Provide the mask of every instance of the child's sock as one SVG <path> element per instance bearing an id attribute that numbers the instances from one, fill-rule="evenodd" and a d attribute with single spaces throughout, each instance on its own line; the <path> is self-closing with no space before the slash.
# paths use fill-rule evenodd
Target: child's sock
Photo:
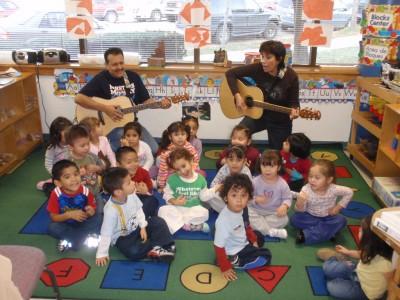
<path id="1" fill-rule="evenodd" d="M 286 229 L 281 229 L 273 228 L 269 230 L 268 235 L 271 237 L 276 237 L 282 239 L 286 239 L 287 237 L 287 233 Z"/>

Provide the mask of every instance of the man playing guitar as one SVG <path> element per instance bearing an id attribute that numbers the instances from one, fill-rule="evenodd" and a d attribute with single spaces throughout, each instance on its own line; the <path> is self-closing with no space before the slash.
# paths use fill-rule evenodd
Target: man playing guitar
<path id="1" fill-rule="evenodd" d="M 135 72 L 129 70 L 125 70 L 124 63 L 124 57 L 122 49 L 118 48 L 109 48 L 104 52 L 105 66 L 107 68 L 99 73 L 79 91 L 75 98 L 75 103 L 85 108 L 100 111 L 107 115 L 114 121 L 123 119 L 123 113 L 117 107 L 94 101 L 91 97 L 97 97 L 105 99 L 110 99 L 121 96 L 126 96 L 131 99 L 133 105 L 145 103 L 148 104 L 156 101 L 150 97 L 146 88 L 139 75 Z M 114 128 L 108 135 L 112 147 L 114 151 L 120 146 L 120 138 L 122 135 L 122 128 Z M 153 154 L 157 151 L 158 145 L 154 138 L 150 134 L 143 126 L 141 139 L 148 144 L 152 150 Z"/>

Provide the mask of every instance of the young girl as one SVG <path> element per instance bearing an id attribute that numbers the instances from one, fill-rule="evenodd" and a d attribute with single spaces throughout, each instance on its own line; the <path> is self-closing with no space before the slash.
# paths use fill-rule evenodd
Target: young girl
<path id="1" fill-rule="evenodd" d="M 183 123 L 184 125 L 189 127 L 190 129 L 190 136 L 189 141 L 191 144 L 196 150 L 198 154 L 199 158 L 201 158 L 202 150 L 202 144 L 201 140 L 197 137 L 197 132 L 199 128 L 199 123 L 198 118 L 192 116 L 188 116 L 183 119 Z"/>
<path id="2" fill-rule="evenodd" d="M 251 181 L 247 175 L 243 174 L 235 174 L 226 178 L 223 187 L 220 192 L 220 197 L 227 203 L 217 218 L 215 225 L 215 231 L 214 246 L 217 262 L 225 279 L 230 281 L 238 279 L 236 273 L 232 268 L 246 270 L 255 268 L 270 264 L 271 260 L 271 254 L 269 250 L 261 247 L 257 243 L 257 238 L 255 233 L 250 226 L 246 228 L 242 217 L 243 211 L 247 204 L 248 200 L 252 198 L 253 188 Z"/>
<path id="3" fill-rule="evenodd" d="M 243 125 L 239 124 L 234 127 L 231 134 L 231 145 L 240 146 L 245 147 L 246 163 L 249 167 L 252 173 L 254 172 L 255 168 L 256 162 L 260 154 L 258 150 L 251 145 L 251 134 L 249 129 Z M 226 163 L 226 148 L 220 155 L 220 157 L 216 164 L 217 168 L 218 169 Z"/>
<path id="4" fill-rule="evenodd" d="M 169 177 L 165 188 L 163 197 L 167 204 L 159 208 L 158 216 L 165 220 L 172 235 L 181 228 L 188 231 L 198 231 L 209 232 L 209 225 L 205 223 L 208 219 L 208 210 L 201 206 L 199 195 L 201 190 L 207 187 L 207 182 L 203 176 L 194 171 L 194 166 L 193 155 L 186 149 L 182 148 L 178 148 L 171 152 L 168 161 L 170 165 L 176 172 Z"/>
<path id="5" fill-rule="evenodd" d="M 103 162 L 106 167 L 107 168 L 116 166 L 116 162 L 115 155 L 111 148 L 111 146 L 107 138 L 103 136 L 103 132 L 98 119 L 94 117 L 88 117 L 83 119 L 80 123 L 88 128 L 89 132 L 90 142 L 90 152 L 98 156 Z"/>
<path id="6" fill-rule="evenodd" d="M 259 231 L 264 235 L 286 239 L 287 237 L 287 232 L 284 228 L 287 224 L 289 220 L 287 214 L 292 202 L 292 195 L 289 187 L 285 180 L 279 175 L 282 165 L 282 160 L 278 152 L 274 150 L 265 150 L 260 159 L 258 172 L 261 174 L 253 179 L 254 193 L 254 197 L 248 204 L 250 223 L 254 229 Z"/>
<path id="7" fill-rule="evenodd" d="M 213 209 L 219 213 L 225 207 L 225 203 L 223 199 L 219 197 L 219 191 L 221 190 L 224 181 L 227 176 L 241 173 L 247 175 L 251 180 L 252 176 L 249 169 L 246 165 L 246 159 L 244 149 L 244 147 L 238 146 L 230 146 L 227 150 L 226 163 L 221 167 L 211 183 L 210 188 L 202 190 L 200 194 L 200 199 L 210 205 Z"/>
<path id="8" fill-rule="evenodd" d="M 123 132 L 123 136 L 121 140 L 121 146 L 130 146 L 135 150 L 138 155 L 139 165 L 146 170 L 149 171 L 153 164 L 154 164 L 154 160 L 152 152 L 150 146 L 146 143 L 140 139 L 142 132 L 142 127 L 139 122 L 128 122 L 124 127 Z"/>
<path id="9" fill-rule="evenodd" d="M 45 159 L 44 164 L 47 171 L 52 175 L 52 169 L 54 164 L 61 160 L 66 159 L 68 152 L 68 146 L 65 138 L 65 134 L 69 127 L 72 126 L 72 122 L 64 117 L 58 117 L 54 119 L 50 126 L 49 134 L 50 136 L 49 143 L 46 150 L 45 155 Z M 49 180 L 39 181 L 36 186 L 40 190 L 44 190 L 49 196 L 51 191 L 55 186 L 50 178 Z"/>
<path id="10" fill-rule="evenodd" d="M 160 145 L 160 149 L 161 153 L 159 157 L 159 168 L 158 172 L 157 181 L 159 191 L 162 191 L 164 189 L 167 178 L 174 171 L 167 163 L 170 153 L 174 150 L 178 148 L 184 148 L 188 150 L 193 157 L 192 166 L 194 170 L 198 169 L 199 162 L 199 158 L 198 154 L 196 150 L 188 141 L 189 134 L 185 125 L 181 122 L 174 122 L 168 126 L 168 127 L 163 133 Z"/>
<path id="11" fill-rule="evenodd" d="M 302 189 L 300 193 L 296 193 L 297 199 L 295 207 L 296 212 L 291 218 L 291 224 L 295 227 L 299 229 L 296 239 L 296 243 L 315 244 L 332 239 L 345 226 L 347 222 L 345 217 L 339 214 L 342 208 L 346 207 L 353 196 L 353 192 L 351 188 L 335 184 L 335 167 L 332 162 L 324 159 L 321 159 L 314 162 L 309 171 L 308 182 Z M 337 197 L 341 197 L 341 201 L 337 202 Z"/>
<path id="12" fill-rule="evenodd" d="M 283 167 L 284 173 L 282 177 L 287 181 L 291 190 L 294 191 L 299 192 L 303 186 L 308 176 L 308 173 L 311 166 L 312 162 L 309 158 L 311 147 L 311 141 L 305 134 L 301 133 L 293 133 L 284 141 L 282 151 L 281 149 L 281 154 L 283 162 Z"/>
<path id="13" fill-rule="evenodd" d="M 335 249 L 338 254 L 359 260 L 358 264 L 350 260 L 340 260 L 335 256 L 336 252 L 332 250 L 329 258 L 325 256 L 326 261 L 323 265 L 323 270 L 327 279 L 327 290 L 332 297 L 342 299 L 386 299 L 385 294 L 388 287 L 388 283 L 393 276 L 393 269 L 391 261 L 393 250 L 371 230 L 371 222 L 372 216 L 369 216 L 362 220 L 359 233 L 360 245 L 360 250 L 350 250 L 338 244 Z M 327 254 L 326 249 L 321 249 L 317 252 L 323 251 Z"/>

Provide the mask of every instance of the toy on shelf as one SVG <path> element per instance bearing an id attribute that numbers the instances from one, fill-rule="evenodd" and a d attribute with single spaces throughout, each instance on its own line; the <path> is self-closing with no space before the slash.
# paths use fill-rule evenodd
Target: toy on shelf
<path id="1" fill-rule="evenodd" d="M 369 110 L 373 115 L 378 123 L 381 124 L 383 119 L 384 113 L 384 107 L 386 103 L 386 101 L 378 97 L 370 95 L 369 102 Z"/>
<path id="2" fill-rule="evenodd" d="M 397 124 L 395 128 L 395 136 L 394 136 L 391 144 L 391 148 L 394 150 L 396 150 L 397 149 L 400 137 L 400 122 L 398 123 Z"/>
<path id="3" fill-rule="evenodd" d="M 231 67 L 232 63 L 232 61 L 229 61 L 227 58 L 227 51 L 221 48 L 218 50 L 214 51 L 214 58 L 213 63 L 215 66 L 226 67 Z"/>
<path id="4" fill-rule="evenodd" d="M 151 55 L 152 56 L 148 58 L 148 64 L 149 66 L 164 67 L 165 65 L 165 45 L 164 41 L 159 41 L 158 44 L 157 48 L 155 49 L 155 53 Z"/>
<path id="5" fill-rule="evenodd" d="M 390 64 L 386 63 L 385 63 L 383 64 L 382 65 L 382 75 L 381 79 L 384 84 L 389 88 L 394 90 L 395 91 L 400 93 L 400 69 L 393 68 Z"/>
<path id="6" fill-rule="evenodd" d="M 370 160 L 373 161 L 375 161 L 377 155 L 378 145 L 378 141 L 376 140 L 364 138 L 360 138 L 360 144 L 359 149 L 364 155 L 366 157 Z"/>

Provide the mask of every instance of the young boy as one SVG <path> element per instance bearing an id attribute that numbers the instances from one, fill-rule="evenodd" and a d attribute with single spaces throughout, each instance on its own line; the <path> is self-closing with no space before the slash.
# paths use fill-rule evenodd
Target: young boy
<path id="1" fill-rule="evenodd" d="M 127 169 L 132 181 L 135 183 L 136 189 L 136 193 L 144 206 L 142 208 L 145 214 L 146 219 L 150 217 L 155 216 L 157 211 L 158 205 L 158 201 L 152 194 L 153 185 L 148 171 L 143 168 L 139 166 L 139 161 L 137 153 L 133 148 L 127 146 L 123 146 L 118 149 L 116 153 L 116 159 L 119 166 Z"/>
<path id="2" fill-rule="evenodd" d="M 225 279 L 230 281 L 238 279 L 236 273 L 232 268 L 246 270 L 255 268 L 270 264 L 271 260 L 271 254 L 269 250 L 265 248 L 259 248 L 256 235 L 249 225 L 245 229 L 242 213 L 253 193 L 253 188 L 251 180 L 244 174 L 236 174 L 227 177 L 220 192 L 220 196 L 227 204 L 223 209 L 216 220 L 215 229 L 214 247 L 216 254 L 217 262 Z"/>
<path id="3" fill-rule="evenodd" d="M 243 146 L 229 146 L 226 151 L 226 156 L 225 160 L 226 162 L 218 171 L 216 175 L 210 185 L 210 189 L 203 189 L 200 194 L 200 199 L 204 202 L 211 206 L 213 209 L 219 213 L 225 207 L 225 203 L 223 199 L 219 197 L 219 192 L 223 185 L 225 178 L 229 175 L 240 174 L 238 173 L 246 174 L 251 180 L 252 176 L 249 168 L 246 165 L 246 161 L 245 150 Z"/>
<path id="4" fill-rule="evenodd" d="M 79 168 L 79 172 L 81 176 L 82 182 L 91 192 L 95 195 L 96 199 L 100 199 L 98 195 L 100 191 L 100 184 L 98 179 L 98 175 L 103 171 L 105 167 L 99 157 L 91 153 L 90 152 L 90 140 L 89 133 L 86 127 L 82 125 L 73 125 L 68 131 L 66 135 L 66 140 L 68 144 L 70 149 L 68 159 L 76 163 Z"/>
<path id="5" fill-rule="evenodd" d="M 96 212 L 96 206 L 93 195 L 86 187 L 81 184 L 81 179 L 77 165 L 71 161 L 67 160 L 61 160 L 54 165 L 52 169 L 52 178 L 56 187 L 52 192 L 50 196 L 47 208 L 52 221 L 49 226 L 48 231 L 51 236 L 60 240 L 58 244 L 58 250 L 61 252 L 65 251 L 72 247 L 73 250 L 78 250 L 86 240 L 89 234 L 98 234 L 102 220 Z"/>
<path id="6" fill-rule="evenodd" d="M 101 230 L 101 235 L 96 257 L 96 265 L 101 266 L 105 266 L 109 260 L 109 249 L 110 245 L 114 245 L 128 258 L 132 260 L 138 260 L 147 257 L 169 262 L 173 260 L 175 253 L 175 244 L 164 220 L 155 216 L 146 221 L 141 202 L 135 193 L 135 185 L 130 176 L 126 168 L 115 167 L 106 170 L 103 179 L 103 187 L 111 196 L 104 208 L 104 218 Z"/>

